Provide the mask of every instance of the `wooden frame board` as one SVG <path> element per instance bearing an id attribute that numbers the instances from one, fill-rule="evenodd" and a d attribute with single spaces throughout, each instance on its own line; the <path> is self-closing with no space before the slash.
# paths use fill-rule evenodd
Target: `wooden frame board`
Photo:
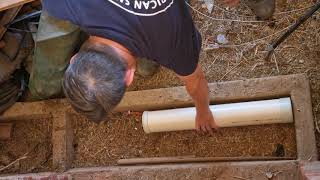
<path id="1" fill-rule="evenodd" d="M 310 89 L 308 78 L 303 74 L 292 75 L 236 81 L 213 83 L 209 84 L 211 103 L 224 103 L 246 101 L 285 97 L 291 97 L 293 106 L 294 120 L 296 132 L 297 154 L 297 160 L 292 160 L 287 162 L 294 163 L 304 161 L 312 161 L 317 160 L 317 153 L 314 130 L 314 126 L 311 102 Z M 192 100 L 187 93 L 184 87 L 169 88 L 150 90 L 127 92 L 121 102 L 116 109 L 118 111 L 137 111 L 163 109 L 169 108 L 193 106 Z M 54 100 L 38 102 L 22 103 L 17 103 L 0 117 L 0 121 L 9 121 L 16 120 L 18 121 L 30 119 L 37 119 L 44 116 L 59 119 L 52 122 L 63 122 L 69 124 L 67 116 L 59 116 L 56 114 L 63 114 L 67 112 L 73 113 L 66 100 L 61 100 Z M 66 147 L 72 147 L 67 139 L 67 136 L 61 136 L 54 141 L 62 142 L 54 144 L 53 149 L 64 148 L 61 152 L 64 153 L 59 157 L 64 157 L 59 161 L 58 155 L 54 154 L 56 162 L 61 162 L 66 164 L 63 166 L 68 168 L 69 161 L 64 159 L 73 159 L 67 157 L 65 152 L 73 152 Z M 72 127 L 62 129 L 66 135 L 72 131 Z M 276 164 L 280 161 L 266 161 L 270 163 Z M 267 163 L 266 162 L 256 162 L 255 166 L 260 163 Z M 67 156 L 72 156 L 72 153 L 70 153 Z M 184 165 L 179 166 L 184 167 Z"/>

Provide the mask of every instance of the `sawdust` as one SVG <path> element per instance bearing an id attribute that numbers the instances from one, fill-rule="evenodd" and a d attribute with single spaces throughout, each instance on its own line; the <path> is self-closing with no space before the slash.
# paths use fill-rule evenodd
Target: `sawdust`
<path id="1" fill-rule="evenodd" d="M 79 115 L 76 115 L 74 123 L 75 131 L 75 160 L 72 167 L 81 167 L 115 165 L 117 160 L 124 158 L 147 157 L 184 156 L 211 157 L 231 157 L 268 156 L 275 156 L 278 144 L 284 145 L 285 157 L 296 157 L 296 148 L 294 126 L 291 124 L 256 126 L 248 127 L 228 128 L 222 129 L 211 136 L 207 134 L 199 134 L 194 131 L 190 131 L 163 133 L 145 134 L 142 128 L 141 120 L 141 116 L 132 114 L 124 114 L 116 113 L 111 116 L 109 120 L 99 125 L 92 124 Z"/>
<path id="2" fill-rule="evenodd" d="M 23 173 L 40 172 L 47 171 L 51 170 L 52 164 L 52 148 L 51 141 L 52 121 L 49 119 L 44 119 L 40 120 L 32 120 L 25 122 L 16 122 L 13 131 L 12 139 L 7 141 L 0 141 L 0 169 L 4 167 L 25 155 L 27 157 L 16 162 L 5 170 L 0 172 L 0 174 L 14 173 L 16 172 Z"/>

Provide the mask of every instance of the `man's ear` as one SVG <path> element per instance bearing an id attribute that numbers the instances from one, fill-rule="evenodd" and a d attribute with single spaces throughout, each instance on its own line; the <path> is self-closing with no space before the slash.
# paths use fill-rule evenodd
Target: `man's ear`
<path id="1" fill-rule="evenodd" d="M 71 65 L 74 61 L 77 54 L 75 54 L 75 55 L 71 57 L 70 62 Z"/>
<path id="2" fill-rule="evenodd" d="M 127 87 L 131 85 L 133 81 L 134 78 L 135 68 L 130 68 L 128 69 L 127 70 L 125 76 L 125 83 Z"/>

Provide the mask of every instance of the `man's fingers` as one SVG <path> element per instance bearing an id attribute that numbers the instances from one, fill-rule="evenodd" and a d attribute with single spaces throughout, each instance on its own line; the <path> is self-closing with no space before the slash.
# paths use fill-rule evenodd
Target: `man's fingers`
<path id="1" fill-rule="evenodd" d="M 197 121 L 196 124 L 196 131 L 199 132 L 201 131 L 201 127 L 199 123 Z"/>
<path id="2" fill-rule="evenodd" d="M 206 125 L 202 125 L 201 127 L 201 131 L 206 132 L 207 132 Z"/>
<path id="3" fill-rule="evenodd" d="M 208 133 L 209 132 L 212 136 L 213 132 L 212 127 L 208 124 L 206 127 Z"/>
<path id="4" fill-rule="evenodd" d="M 216 130 L 219 128 L 218 125 L 217 125 L 215 120 L 213 118 L 213 121 L 210 121 L 210 126 Z"/>

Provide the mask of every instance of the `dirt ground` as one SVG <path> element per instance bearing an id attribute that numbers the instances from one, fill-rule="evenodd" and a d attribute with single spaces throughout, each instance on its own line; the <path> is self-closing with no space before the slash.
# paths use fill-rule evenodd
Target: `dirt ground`
<path id="1" fill-rule="evenodd" d="M 13 173 L 17 172 L 21 173 L 38 172 L 42 172 L 51 170 L 52 166 L 52 148 L 51 141 L 52 121 L 49 119 L 41 119 L 24 122 L 15 123 L 12 138 L 12 140 L 6 141 L 0 141 L 0 174 Z M 13 162 L 16 162 L 11 166 L 5 167 Z M 19 161 L 15 160 L 22 159 Z"/>
<path id="2" fill-rule="evenodd" d="M 197 0 L 192 0 L 191 5 L 196 12 L 192 10 L 195 22 L 202 35 L 203 41 L 203 50 L 200 56 L 200 63 L 203 68 L 209 82 L 225 81 L 301 73 L 306 73 L 310 79 L 312 91 L 312 102 L 316 127 L 320 119 L 320 24 L 320 16 L 319 12 L 311 18 L 282 44 L 275 52 L 270 61 L 264 61 L 266 45 L 278 36 L 300 16 L 302 15 L 306 8 L 312 5 L 316 1 L 310 0 L 277 0 L 277 7 L 273 22 L 245 22 L 249 21 L 256 21 L 248 7 L 243 2 L 239 7 L 226 10 L 225 6 L 222 1 L 215 1 L 216 5 L 212 13 L 208 14 L 206 8 Z M 275 150 L 282 145 L 284 149 L 286 157 L 296 157 L 294 126 L 289 124 L 278 125 L 258 126 L 223 129 L 211 136 L 198 134 L 194 132 L 161 133 L 148 135 L 144 134 L 141 125 L 141 117 L 134 114 L 112 114 L 110 121 L 105 122 L 98 126 L 85 120 L 81 116 L 76 117 L 75 128 L 75 140 L 74 144 L 76 155 L 73 167 L 112 165 L 120 158 L 165 156 L 187 156 L 191 155 L 202 156 L 275 156 Z M 16 172 L 33 172 L 50 170 L 51 155 L 51 122 L 36 122 L 16 124 L 13 142 L 0 142 L 0 155 L 7 154 L 8 158 L 0 159 L 0 168 L 29 152 L 27 159 L 22 159 L 20 163 L 1 173 Z M 162 67 L 156 75 L 148 79 L 136 77 L 134 84 L 130 87 L 129 91 L 177 86 L 182 84 L 174 74 Z M 217 34 L 224 34 L 230 42 L 224 47 L 217 48 L 216 39 Z M 238 22 L 214 20 L 203 15 L 221 19 L 234 19 Z M 320 131 L 318 127 L 316 131 L 318 145 L 320 149 Z"/>
<path id="3" fill-rule="evenodd" d="M 191 156 L 202 157 L 237 157 L 241 156 L 245 157 L 254 156 L 275 156 L 296 157 L 296 152 L 295 133 L 293 124 L 272 125 L 222 129 L 213 135 L 200 134 L 193 131 L 163 133 L 145 134 L 142 128 L 141 116 L 122 114 L 118 113 L 113 115 L 109 121 L 99 125 L 94 125 L 80 116 L 75 117 L 75 146 L 76 156 L 72 167 L 85 167 L 107 165 L 116 165 L 117 160 L 124 158 L 149 157 Z M 279 153 L 279 146 L 283 146 L 284 154 Z"/>

